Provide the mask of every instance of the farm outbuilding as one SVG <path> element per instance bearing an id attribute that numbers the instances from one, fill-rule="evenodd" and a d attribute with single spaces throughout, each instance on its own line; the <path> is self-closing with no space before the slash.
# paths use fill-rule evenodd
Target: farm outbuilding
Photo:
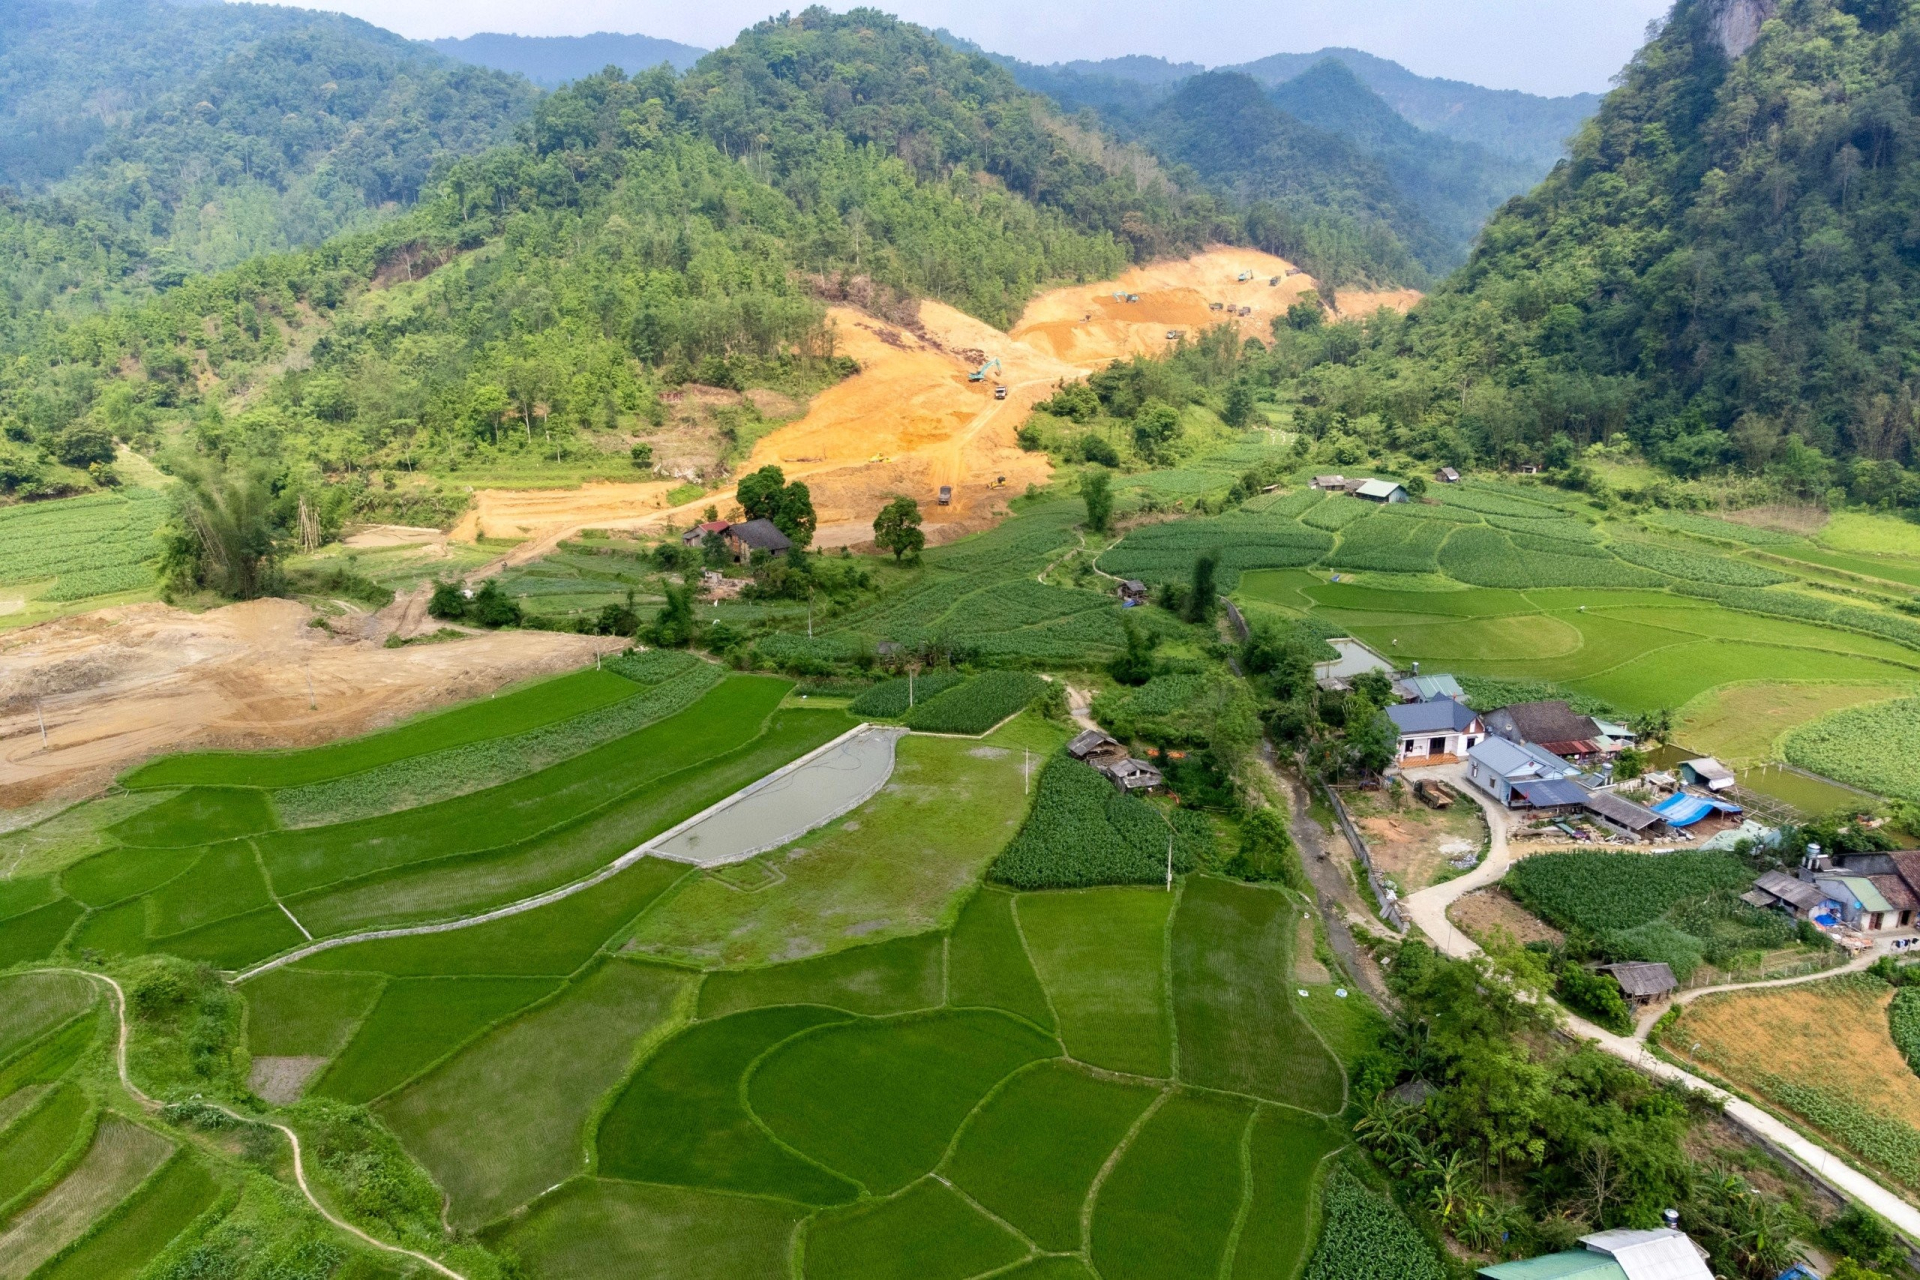
<path id="1" fill-rule="evenodd" d="M 1162 785 L 1164 780 L 1160 771 L 1140 761 L 1126 756 L 1119 759 L 1095 764 L 1096 768 L 1122 792 L 1128 793 L 1153 789 Z"/>
<path id="2" fill-rule="evenodd" d="M 708 536 L 723 536 L 731 526 L 729 521 L 715 520 L 697 524 L 681 535 L 682 545 L 689 548 L 700 546 Z"/>
<path id="3" fill-rule="evenodd" d="M 1438 675 L 1424 676 L 1415 674 L 1397 679 L 1394 686 L 1397 694 L 1407 702 L 1424 702 L 1439 698 L 1448 698 L 1463 702 L 1467 701 L 1465 692 L 1452 675 Z"/>
<path id="4" fill-rule="evenodd" d="M 1353 495 L 1365 500 L 1388 504 L 1409 502 L 1410 498 L 1403 486 L 1394 481 L 1370 479 L 1361 483 L 1352 490 Z"/>
<path id="5" fill-rule="evenodd" d="M 1683 781 L 1691 785 L 1703 786 L 1714 791 L 1730 790 L 1737 782 L 1734 772 L 1715 758 L 1703 757 L 1682 762 L 1679 769 Z"/>
<path id="6" fill-rule="evenodd" d="M 1629 1000 L 1638 1006 L 1664 998 L 1677 988 L 1678 984 L 1668 963 L 1634 961 L 1600 965 L 1600 971 L 1611 974 Z"/>
<path id="7" fill-rule="evenodd" d="M 1583 1248 L 1480 1268 L 1475 1274 L 1488 1280 L 1714 1280 L 1704 1251 L 1679 1229 L 1671 1227 L 1651 1230 L 1615 1229 L 1580 1237 Z"/>
<path id="8" fill-rule="evenodd" d="M 1812 919 L 1824 911 L 1837 909 L 1838 905 L 1816 884 L 1798 879 L 1781 871 L 1767 871 L 1754 880 L 1754 888 L 1741 897 L 1752 905 L 1779 910 L 1796 919 Z"/>
<path id="9" fill-rule="evenodd" d="M 769 555 L 783 554 L 794 545 L 787 536 L 768 519 L 755 519 L 728 527 L 722 535 L 733 558 L 737 563 L 746 562 L 755 552 L 763 552 Z"/>
<path id="10" fill-rule="evenodd" d="M 1589 812 L 1606 824 L 1628 835 L 1639 837 L 1649 834 L 1664 825 L 1665 821 L 1659 813 L 1611 792 L 1595 790 L 1588 793 L 1584 806 Z"/>
<path id="11" fill-rule="evenodd" d="M 1310 488 L 1331 492 L 1345 492 L 1349 487 L 1349 482 L 1343 475 L 1337 474 L 1314 476 L 1310 484 Z"/>
<path id="12" fill-rule="evenodd" d="M 1086 761 L 1112 755 L 1125 756 L 1127 752 L 1118 741 L 1111 736 L 1097 729 L 1089 729 L 1082 732 L 1069 742 L 1066 749 L 1069 756 L 1076 760 Z"/>
<path id="13" fill-rule="evenodd" d="M 1436 479 L 1442 483 L 1452 484 L 1460 481 L 1461 475 L 1458 470 L 1450 466 L 1442 466 L 1436 472 Z"/>
<path id="14" fill-rule="evenodd" d="M 1137 604 L 1145 602 L 1149 595 L 1149 588 L 1145 582 L 1137 579 L 1128 579 L 1122 581 L 1119 588 L 1119 595 L 1123 602 L 1130 604 Z"/>

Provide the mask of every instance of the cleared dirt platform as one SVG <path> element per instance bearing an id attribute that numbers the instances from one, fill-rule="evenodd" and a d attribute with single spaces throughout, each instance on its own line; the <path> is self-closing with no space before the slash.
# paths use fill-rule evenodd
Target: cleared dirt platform
<path id="1" fill-rule="evenodd" d="M 248 749 L 307 745 L 365 732 L 434 707 L 487 694 L 519 679 L 573 669 L 628 642 L 545 632 L 501 631 L 444 643 L 387 649 L 370 635 L 345 637 L 311 627 L 312 611 L 295 601 L 263 598 L 198 614 L 156 603 L 101 610 L 5 634 L 0 641 L 0 810 L 52 797 L 77 797 L 98 790 L 124 769 L 157 753 L 192 748 Z"/>
<path id="2" fill-rule="evenodd" d="M 642 847 L 648 855 L 708 867 L 742 861 L 785 844 L 854 809 L 880 791 L 893 773 L 896 743 L 907 731 L 891 727 L 862 726 L 735 794 Z"/>

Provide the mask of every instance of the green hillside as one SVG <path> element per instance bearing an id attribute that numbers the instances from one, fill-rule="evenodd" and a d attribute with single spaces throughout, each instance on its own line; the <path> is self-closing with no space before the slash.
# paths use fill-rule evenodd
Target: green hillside
<path id="1" fill-rule="evenodd" d="M 1485 458 L 1522 460 L 1563 434 L 1575 445 L 1623 431 L 1655 461 L 1684 476 L 1731 466 L 1772 476 L 1789 492 L 1816 498 L 1841 485 L 1864 501 L 1910 504 L 1914 413 L 1908 359 L 1920 317 L 1920 272 L 1907 229 L 1916 211 L 1914 138 L 1909 105 L 1920 81 L 1911 53 L 1920 17 L 1882 4 L 1787 5 L 1743 56 L 1731 59 L 1715 32 L 1708 3 L 1688 0 L 1636 59 L 1574 146 L 1571 161 L 1492 220 L 1470 264 L 1434 294 L 1360 372 L 1342 374 L 1340 398 L 1352 417 L 1386 412 L 1430 441 L 1457 441 Z"/>
<path id="2" fill-rule="evenodd" d="M 226 268 L 252 257 L 318 242 L 412 203 L 437 162 L 506 141 L 529 109 L 536 92 L 520 78 L 460 64 L 366 22 L 303 10 L 241 5 L 178 6 L 154 0 L 105 5 L 50 2 L 24 5 L 0 43 L 0 181 L 14 192 L 0 210 L 0 342 L 17 347 L 48 308 L 70 313 L 176 286 L 190 273 Z"/>

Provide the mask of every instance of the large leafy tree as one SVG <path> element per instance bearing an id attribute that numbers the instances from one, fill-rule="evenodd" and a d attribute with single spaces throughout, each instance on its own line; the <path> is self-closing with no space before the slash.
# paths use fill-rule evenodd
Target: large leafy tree
<path id="1" fill-rule="evenodd" d="M 925 535 L 921 528 L 922 516 L 916 501 L 905 495 L 893 499 L 877 514 L 873 522 L 874 542 L 880 550 L 893 552 L 897 561 L 906 556 L 917 556 L 925 545 Z"/>

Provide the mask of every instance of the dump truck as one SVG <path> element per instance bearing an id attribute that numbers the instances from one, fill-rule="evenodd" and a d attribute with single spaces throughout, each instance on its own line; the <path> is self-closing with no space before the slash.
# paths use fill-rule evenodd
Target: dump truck
<path id="1" fill-rule="evenodd" d="M 1243 270 L 1237 277 L 1237 282 L 1246 282 L 1253 279 L 1253 272 L 1250 270 Z"/>
<path id="2" fill-rule="evenodd" d="M 943 506 L 950 505 L 952 497 L 952 487 L 949 485 L 944 485 L 939 488 L 938 495 L 938 505 Z"/>
<path id="3" fill-rule="evenodd" d="M 1184 338 L 1184 331 L 1177 329 L 1171 329 L 1167 331 L 1165 336 L 1167 341 L 1178 341 Z"/>
<path id="4" fill-rule="evenodd" d="M 1005 400 L 1008 396 L 1008 388 L 1003 385 L 996 385 L 993 392 L 995 400 Z"/>
<path id="5" fill-rule="evenodd" d="M 1453 788 L 1446 783 L 1436 779 L 1421 779 L 1415 783 L 1414 791 L 1417 797 L 1431 808 L 1442 810 L 1450 808 L 1454 801 L 1455 795 Z"/>

